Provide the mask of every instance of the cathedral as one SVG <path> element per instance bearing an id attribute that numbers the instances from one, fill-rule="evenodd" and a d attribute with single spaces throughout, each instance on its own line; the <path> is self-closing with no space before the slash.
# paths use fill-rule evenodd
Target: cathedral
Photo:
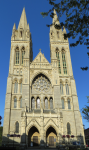
<path id="1" fill-rule="evenodd" d="M 26 12 L 24 7 L 23 9 L 17 30 L 15 23 L 12 31 L 11 42 L 10 59 L 9 68 L 9 72 L 7 80 L 7 85 L 5 105 L 4 115 L 3 134 L 3 143 L 7 145 L 12 145 L 11 144 L 24 146 L 29 147 L 40 146 L 47 147 L 45 146 L 51 147 L 55 147 L 61 144 L 71 143 L 74 141 L 79 141 L 83 145 L 85 145 L 84 132 L 83 126 L 82 119 L 79 109 L 78 98 L 76 88 L 75 80 L 73 76 L 73 72 L 72 67 L 68 39 L 64 39 L 64 33 L 67 33 L 65 28 L 59 30 L 54 27 L 54 25 L 50 27 L 50 31 L 49 35 L 50 41 L 50 51 L 51 63 L 48 62 L 40 48 L 40 51 L 33 61 L 32 41 L 30 29 L 27 23 Z M 54 9 L 54 14 L 53 23 L 60 24 L 55 10 Z"/>

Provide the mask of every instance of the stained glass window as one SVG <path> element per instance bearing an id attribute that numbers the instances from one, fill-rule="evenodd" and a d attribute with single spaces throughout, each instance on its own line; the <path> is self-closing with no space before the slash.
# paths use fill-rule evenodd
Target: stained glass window
<path id="1" fill-rule="evenodd" d="M 42 77 L 38 77 L 34 82 L 33 85 L 34 89 L 36 89 L 38 91 L 43 92 L 41 91 L 45 92 L 49 90 L 51 86 L 50 81 L 46 79 L 47 78 L 40 76 Z"/>

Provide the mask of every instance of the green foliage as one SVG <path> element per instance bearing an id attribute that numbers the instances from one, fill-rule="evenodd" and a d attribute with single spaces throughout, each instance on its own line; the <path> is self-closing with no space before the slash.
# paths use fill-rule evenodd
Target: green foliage
<path id="1" fill-rule="evenodd" d="M 51 9 L 47 12 L 43 12 L 40 14 L 44 17 L 48 16 L 50 13 L 50 17 L 52 17 L 53 19 L 54 15 L 53 10 L 55 9 L 57 13 L 59 18 L 63 15 L 66 14 L 66 18 L 65 23 L 61 22 L 59 26 L 59 27 L 55 25 L 56 30 L 57 29 L 60 29 L 60 27 L 63 28 L 63 26 L 68 29 L 69 33 L 68 32 L 65 36 L 64 34 L 64 39 L 72 37 L 72 39 L 75 39 L 78 35 L 78 40 L 74 43 L 70 43 L 71 48 L 72 46 L 74 47 L 78 45 L 79 44 L 83 44 L 87 46 L 87 49 L 89 49 L 89 38 L 88 40 L 89 34 L 89 0 L 62 0 L 58 1 L 59 3 L 56 2 L 56 0 L 48 0 L 49 4 L 52 5 L 52 9 Z M 89 68 L 87 67 L 83 68 L 81 67 L 82 70 L 86 70 Z M 47 27 L 49 27 L 53 25 L 52 23 L 51 25 L 47 25 Z"/>
<path id="2" fill-rule="evenodd" d="M 3 127 L 0 127 L 0 147 L 2 144 L 2 135 Z"/>
<path id="3" fill-rule="evenodd" d="M 89 106 L 85 106 L 85 108 L 82 108 L 82 113 L 85 115 L 82 117 L 88 121 L 89 121 Z M 88 102 L 89 104 L 89 96 L 87 96 L 88 100 L 87 104 Z"/>

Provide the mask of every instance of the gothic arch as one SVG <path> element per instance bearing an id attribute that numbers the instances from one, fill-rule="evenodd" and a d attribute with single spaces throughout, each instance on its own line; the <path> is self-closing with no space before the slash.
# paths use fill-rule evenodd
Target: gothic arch
<path id="1" fill-rule="evenodd" d="M 31 86 L 33 81 L 35 77 L 41 74 L 47 77 L 49 80 L 52 86 L 52 80 L 47 73 L 39 71 L 33 75 L 31 79 L 30 86 Z"/>
<path id="2" fill-rule="evenodd" d="M 46 127 L 45 128 L 45 136 L 47 131 L 51 126 L 54 130 L 55 130 L 57 135 L 58 135 L 58 130 L 57 126 L 56 128 L 54 124 L 50 124 Z"/>
<path id="3" fill-rule="evenodd" d="M 15 77 L 12 82 L 13 83 L 15 83 L 17 81 L 18 83 L 19 80 Z"/>
<path id="4" fill-rule="evenodd" d="M 26 135 L 28 135 L 29 131 L 33 126 L 36 127 L 39 132 L 40 135 L 40 127 L 38 123 L 35 119 L 32 119 L 26 128 Z M 33 121 L 32 122 L 32 120 L 33 120 Z"/>
<path id="5" fill-rule="evenodd" d="M 20 80 L 19 78 L 19 83 L 22 83 L 23 81 L 22 77 Z"/>
<path id="6" fill-rule="evenodd" d="M 49 119 L 44 128 L 45 128 L 45 135 L 47 130 L 50 126 L 54 128 L 57 134 L 58 134 L 58 129 L 59 131 L 58 127 L 52 119 Z"/>
<path id="7" fill-rule="evenodd" d="M 19 45 L 18 44 L 14 46 L 14 50 L 16 50 L 17 46 L 19 49 Z"/>
<path id="8" fill-rule="evenodd" d="M 20 48 L 21 51 L 24 46 L 24 51 L 25 49 L 25 45 L 21 45 Z"/>

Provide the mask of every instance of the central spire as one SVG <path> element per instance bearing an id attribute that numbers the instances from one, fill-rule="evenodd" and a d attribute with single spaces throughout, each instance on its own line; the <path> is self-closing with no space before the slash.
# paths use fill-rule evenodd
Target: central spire
<path id="1" fill-rule="evenodd" d="M 22 29 L 27 28 L 27 20 L 25 10 L 25 8 L 23 8 L 23 9 L 20 20 L 18 27 L 18 29 L 20 28 L 24 28 Z"/>

